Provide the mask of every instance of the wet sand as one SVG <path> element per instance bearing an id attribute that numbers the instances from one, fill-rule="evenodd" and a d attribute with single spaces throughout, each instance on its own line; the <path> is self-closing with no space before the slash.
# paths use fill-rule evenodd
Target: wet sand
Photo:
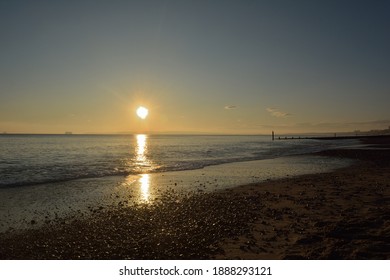
<path id="1" fill-rule="evenodd" d="M 390 259 L 390 152 L 389 148 L 390 137 L 364 139 L 370 146 L 364 149 L 343 149 L 321 152 L 320 155 L 358 159 L 355 165 L 329 173 L 315 174 L 265 182 L 212 193 L 197 192 L 179 193 L 173 190 L 164 192 L 154 204 L 139 204 L 128 208 L 125 197 L 117 206 L 94 208 L 88 217 L 76 216 L 47 222 L 43 227 L 0 234 L 0 259 L 215 259 Z"/>
<path id="2" fill-rule="evenodd" d="M 252 193 L 262 193 L 264 198 L 262 199 L 263 207 L 257 221 L 251 224 L 251 229 L 248 234 L 232 239 L 221 242 L 223 253 L 215 256 L 219 259 L 390 259 L 390 150 L 379 148 L 389 144 L 389 137 L 383 146 L 378 145 L 382 139 L 366 149 L 347 149 L 326 151 L 319 154 L 324 155 L 359 159 L 355 165 L 329 173 L 302 176 L 295 178 L 272 181 L 251 186 L 245 186 L 234 189 L 233 193 L 247 192 Z"/>
<path id="3" fill-rule="evenodd" d="M 122 176 L 116 176 L 97 178 L 74 180 L 56 183 L 42 184 L 32 186 L 0 189 L 0 232 L 4 232 L 10 229 L 17 230 L 39 227 L 53 219 L 64 218 L 70 215 L 89 215 L 93 209 L 116 205 L 131 205 L 135 203 L 151 203 L 165 191 L 192 192 L 200 190 L 208 193 L 262 181 L 315 173 L 327 172 L 350 165 L 351 160 L 320 156 L 305 155 L 250 161 L 229 163 L 205 167 L 201 169 L 180 171 Z"/>

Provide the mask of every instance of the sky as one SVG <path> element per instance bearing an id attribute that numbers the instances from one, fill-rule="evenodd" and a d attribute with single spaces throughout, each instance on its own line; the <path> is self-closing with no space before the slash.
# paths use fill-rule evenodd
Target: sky
<path id="1" fill-rule="evenodd" d="M 37 1 L 0 0 L 0 132 L 15 133 L 125 133 L 209 133 L 250 134 L 289 133 L 336 132 L 360 130 L 385 129 L 390 126 L 390 1 L 296 1 L 214 0 L 106 1 Z M 140 105 L 149 109 L 149 116 L 142 121 L 134 112 Z"/>

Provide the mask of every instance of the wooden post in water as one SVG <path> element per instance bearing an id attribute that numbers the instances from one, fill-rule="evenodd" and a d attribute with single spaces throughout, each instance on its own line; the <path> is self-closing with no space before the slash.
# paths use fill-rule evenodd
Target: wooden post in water
<path id="1" fill-rule="evenodd" d="M 274 141 L 274 131 L 272 131 L 272 141 Z"/>

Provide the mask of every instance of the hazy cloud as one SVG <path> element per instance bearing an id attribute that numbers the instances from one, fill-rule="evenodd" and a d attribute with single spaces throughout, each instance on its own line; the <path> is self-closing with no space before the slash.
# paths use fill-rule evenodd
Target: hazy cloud
<path id="1" fill-rule="evenodd" d="M 390 120 L 372 120 L 374 121 L 357 122 L 353 122 L 347 123 L 348 125 L 359 126 L 372 126 L 374 127 L 379 126 L 383 126 L 384 128 L 388 128 L 386 127 L 390 126 Z"/>
<path id="2" fill-rule="evenodd" d="M 234 105 L 228 105 L 224 107 L 224 109 L 229 110 L 235 109 L 238 107 Z"/>
<path id="3" fill-rule="evenodd" d="M 287 124 L 259 124 L 258 127 L 265 129 L 281 131 L 294 132 L 349 132 L 357 130 L 365 131 L 374 130 L 381 130 L 386 129 L 390 127 L 390 120 L 372 120 L 374 121 L 358 122 L 327 122 L 315 123 L 307 122 L 303 123 Z"/>
<path id="4" fill-rule="evenodd" d="M 266 110 L 270 113 L 271 113 L 272 116 L 276 117 L 281 118 L 291 115 L 290 113 L 283 112 L 276 108 L 267 108 Z"/>
<path id="5" fill-rule="evenodd" d="M 329 128 L 336 128 L 357 129 L 387 129 L 390 124 L 390 120 L 372 120 L 374 121 L 354 122 L 330 122 L 314 123 L 316 124 L 310 123 L 297 123 L 296 126 L 301 127 L 308 127 Z"/>

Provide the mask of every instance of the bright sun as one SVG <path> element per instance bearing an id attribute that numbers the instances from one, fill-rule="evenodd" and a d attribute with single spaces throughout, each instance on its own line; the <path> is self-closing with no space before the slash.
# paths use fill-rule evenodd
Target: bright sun
<path id="1" fill-rule="evenodd" d="M 148 109 L 144 107 L 141 106 L 137 108 L 136 113 L 139 118 L 144 119 L 148 116 Z"/>

